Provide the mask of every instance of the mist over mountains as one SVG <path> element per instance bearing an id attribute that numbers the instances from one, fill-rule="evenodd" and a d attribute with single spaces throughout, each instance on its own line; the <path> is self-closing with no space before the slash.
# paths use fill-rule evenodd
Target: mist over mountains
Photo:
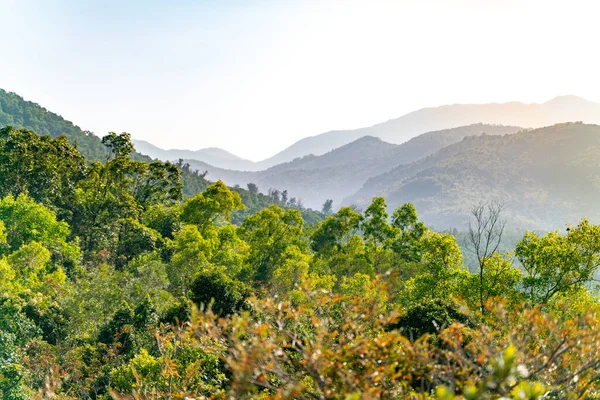
<path id="1" fill-rule="evenodd" d="M 366 136 L 320 156 L 310 155 L 277 165 L 263 171 L 247 172 L 219 169 L 204 163 L 191 160 L 185 160 L 194 168 L 208 172 L 207 176 L 209 180 L 221 179 L 229 185 L 239 185 L 244 186 L 248 183 L 255 183 L 262 189 L 276 188 L 282 190 L 288 190 L 290 196 L 301 198 L 306 206 L 318 209 L 326 199 L 333 199 L 335 204 L 339 205 L 343 199 L 357 191 L 368 179 L 400 165 L 416 161 L 468 136 L 482 134 L 501 135 L 520 131 L 520 127 L 475 124 L 467 126 L 422 134 L 400 145 L 392 144 L 372 136 Z"/>
<path id="2" fill-rule="evenodd" d="M 542 104 L 509 103 L 476 105 L 452 105 L 423 109 L 371 127 L 347 131 L 335 131 L 304 139 L 268 159 L 258 162 L 243 159 L 218 148 L 191 150 L 163 150 L 139 139 L 135 143 L 139 159 L 185 160 L 184 181 L 199 182 L 185 185 L 188 196 L 204 189 L 207 183 L 192 171 L 207 172 L 206 179 L 213 181 L 220 179 L 230 186 L 255 183 L 264 194 L 271 189 L 286 190 L 289 198 L 300 199 L 305 206 L 319 209 L 326 199 L 334 200 L 334 209 L 349 204 L 363 209 L 374 196 L 384 196 L 390 209 L 406 202 L 414 203 L 424 221 L 439 228 L 462 227 L 471 205 L 484 200 L 501 199 L 513 225 L 526 228 L 553 229 L 586 216 L 600 219 L 597 208 L 600 180 L 600 125 L 600 105 L 574 96 L 562 96 Z M 101 161 L 107 157 L 99 137 L 52 112 L 15 94 L 0 90 L 0 126 L 24 127 L 53 137 L 64 135 L 77 145 L 90 161 Z"/>
<path id="3" fill-rule="evenodd" d="M 186 159 L 191 167 L 206 172 L 209 180 L 223 179 L 229 185 L 257 184 L 263 192 L 270 189 L 287 190 L 290 196 L 301 198 L 307 206 L 318 208 L 327 199 L 333 199 L 335 207 L 354 205 L 364 208 L 374 196 L 385 196 L 390 210 L 405 202 L 415 203 L 425 221 L 442 228 L 461 226 L 467 217 L 469 207 L 482 199 L 501 199 L 505 202 L 513 224 L 525 228 L 542 227 L 550 229 L 586 215 L 597 215 L 589 198 L 595 195 L 593 158 L 583 156 L 595 148 L 596 123 L 600 123 L 600 105 L 575 96 L 561 96 L 541 104 L 526 104 L 518 102 L 472 105 L 457 104 L 423 109 L 371 127 L 347 131 L 335 131 L 303 139 L 270 159 L 253 165 L 257 167 L 278 160 L 279 164 L 257 171 L 241 171 L 230 168 L 218 168 L 202 160 Z M 582 120 L 585 124 L 560 124 Z M 573 168 L 577 162 L 585 167 Z M 559 157 L 562 146 L 566 151 Z"/>
<path id="4" fill-rule="evenodd" d="M 222 149 L 214 147 L 195 150 L 184 150 L 176 149 L 164 150 L 146 141 L 133 139 L 132 142 L 135 146 L 136 150 L 141 153 L 149 156 L 154 159 L 158 159 L 164 161 L 175 161 L 179 159 L 188 159 L 201 161 L 217 168 L 232 169 L 244 171 L 250 171 L 257 170 L 259 166 L 250 160 L 246 160 Z"/>
<path id="5" fill-rule="evenodd" d="M 542 104 L 517 102 L 482 104 L 455 104 L 421 109 L 373 126 L 351 130 L 338 130 L 303 138 L 270 158 L 257 162 L 245 160 L 222 150 L 222 158 L 216 159 L 216 149 L 204 149 L 196 151 L 180 150 L 163 150 L 142 141 L 135 141 L 139 151 L 152 157 L 163 160 L 190 159 L 204 162 L 219 168 L 252 171 L 263 170 L 310 154 L 321 155 L 365 136 L 373 136 L 393 144 L 400 144 L 422 133 L 481 123 L 485 124 L 519 126 L 525 128 L 537 128 L 563 122 L 582 121 L 589 123 L 600 123 L 600 104 L 588 101 L 579 97 L 570 95 L 557 97 Z"/>
<path id="6" fill-rule="evenodd" d="M 414 203 L 424 221 L 440 228 L 461 226 L 467 220 L 470 207 L 482 201 L 501 201 L 505 206 L 507 216 L 512 225 L 532 229 L 553 229 L 564 226 L 585 216 L 596 221 L 600 220 L 600 210 L 597 203 L 600 195 L 600 126 L 580 123 L 564 123 L 538 129 L 500 136 L 484 135 L 465 138 L 458 143 L 446 147 L 432 155 L 410 164 L 400 166 L 367 181 L 358 192 L 344 200 L 343 204 L 367 205 L 373 196 L 384 196 L 390 208 L 409 202 Z"/>

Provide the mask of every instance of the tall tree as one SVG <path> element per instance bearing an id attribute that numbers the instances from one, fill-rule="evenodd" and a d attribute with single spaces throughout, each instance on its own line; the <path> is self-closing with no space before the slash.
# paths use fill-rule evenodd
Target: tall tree
<path id="1" fill-rule="evenodd" d="M 550 232 L 541 237 L 532 232 L 528 232 L 516 246 L 516 254 L 527 274 L 522 282 L 530 300 L 534 304 L 546 304 L 557 295 L 576 291 L 593 281 L 600 266 L 600 226 L 590 224 L 588 220 L 584 219 L 575 227 L 569 229 L 566 235 L 562 235 L 557 232 Z"/>
<path id="2" fill-rule="evenodd" d="M 332 212 L 333 199 L 327 199 L 323 205 L 322 208 L 321 212 L 325 215 L 330 215 Z"/>
<path id="3" fill-rule="evenodd" d="M 480 204 L 471 208 L 472 219 L 468 222 L 467 248 L 476 256 L 478 264 L 480 310 L 483 315 L 485 312 L 485 294 L 484 275 L 490 258 L 497 252 L 502 239 L 506 223 L 501 217 L 504 206 L 496 202 L 491 202 L 487 204 Z"/>
<path id="4" fill-rule="evenodd" d="M 229 189 L 221 180 L 209 186 L 205 191 L 185 201 L 182 210 L 182 220 L 187 223 L 194 224 L 202 230 L 212 225 L 220 219 L 224 221 L 229 221 L 233 211 L 245 208 L 238 193 Z"/>
<path id="5" fill-rule="evenodd" d="M 283 210 L 275 204 L 247 218 L 242 225 L 240 235 L 250 246 L 250 252 L 247 262 L 247 273 L 250 277 L 262 282 L 270 281 L 273 271 L 284 262 L 286 249 L 290 246 L 299 244 L 303 226 L 302 216 L 298 210 L 292 209 Z"/>
<path id="6" fill-rule="evenodd" d="M 39 136 L 30 131 L 22 129 L 18 130 L 10 127 L 0 128 L 0 197 L 10 194 L 17 196 L 22 193 L 26 193 L 33 199 L 59 211 L 62 217 L 70 218 L 70 204 L 73 200 L 75 186 L 85 176 L 86 170 L 85 160 L 76 147 L 70 145 L 66 137 L 60 136 L 54 139 L 48 136 Z"/>

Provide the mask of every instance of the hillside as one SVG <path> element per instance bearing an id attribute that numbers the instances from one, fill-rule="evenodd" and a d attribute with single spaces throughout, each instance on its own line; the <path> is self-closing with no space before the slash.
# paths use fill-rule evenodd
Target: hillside
<path id="1" fill-rule="evenodd" d="M 177 149 L 165 150 L 158 147 L 146 141 L 133 139 L 132 141 L 136 149 L 139 153 L 144 154 L 154 159 L 158 159 L 164 161 L 176 161 L 179 159 L 184 159 L 199 160 L 218 168 L 239 170 L 244 171 L 253 171 L 259 169 L 258 163 L 243 159 L 220 148 L 206 148 L 198 150 L 181 150 Z"/>
<path id="2" fill-rule="evenodd" d="M 263 190 L 270 188 L 287 189 L 291 196 L 301 198 L 308 207 L 319 208 L 326 199 L 334 199 L 334 205 L 339 205 L 342 199 L 357 191 L 368 179 L 398 166 L 416 161 L 468 136 L 481 134 L 500 135 L 514 133 L 522 129 L 517 127 L 475 124 L 467 126 L 422 134 L 401 145 L 390 144 L 372 136 L 364 137 L 320 156 L 311 155 L 286 163 L 280 164 L 263 171 L 253 172 L 244 172 L 215 168 L 205 163 L 187 160 L 194 169 L 208 172 L 207 177 L 211 180 L 221 179 L 228 184 L 244 186 L 251 182 L 256 184 Z"/>
<path id="3" fill-rule="evenodd" d="M 78 126 L 58 115 L 33 102 L 25 100 L 17 94 L 0 89 L 0 127 L 9 126 L 31 130 L 39 135 L 47 135 L 53 138 L 62 135 L 66 136 L 70 142 L 77 145 L 79 151 L 85 156 L 88 161 L 105 161 L 107 155 L 105 147 L 101 142 L 101 138 L 88 131 L 84 131 Z M 182 169 L 182 180 L 184 184 L 184 193 L 188 198 L 202 191 L 208 186 L 208 182 L 193 170 Z M 135 152 L 131 158 L 141 161 L 151 161 L 150 157 Z"/>
<path id="4" fill-rule="evenodd" d="M 478 123 L 520 126 L 527 128 L 537 128 L 567 121 L 582 121 L 588 123 L 600 123 L 600 105 L 575 96 L 561 96 L 541 104 L 527 104 L 518 102 L 483 104 L 457 104 L 421 109 L 391 120 L 369 127 L 352 130 L 345 130 L 333 131 L 302 139 L 274 156 L 260 163 L 264 166 L 270 166 L 295 159 L 309 154 L 320 155 L 364 136 L 374 136 L 391 143 L 400 144 L 422 133 Z"/>
<path id="5" fill-rule="evenodd" d="M 405 166 L 400 166 L 370 180 L 355 194 L 346 199 L 344 203 L 367 204 L 373 196 L 384 195 L 390 208 L 406 202 L 412 202 L 420 210 L 423 220 L 440 228 L 464 226 L 470 206 L 483 200 L 500 200 L 505 204 L 507 217 L 514 226 L 542 229 L 551 229 L 569 223 L 574 223 L 585 215 L 597 221 L 600 217 L 597 201 L 600 195 L 600 161 L 597 156 L 600 152 L 600 126 L 580 123 L 565 123 L 529 131 L 524 131 L 514 135 L 469 137 L 428 157 Z"/>
<path id="6" fill-rule="evenodd" d="M 79 150 L 91 161 L 104 159 L 106 155 L 104 148 L 99 137 L 90 132 L 84 131 L 73 123 L 33 102 L 25 100 L 16 94 L 0 89 L 0 127 L 9 125 L 18 128 L 23 128 L 31 130 L 40 135 L 48 135 L 52 137 L 63 135 L 67 137 L 71 143 L 77 143 Z"/>

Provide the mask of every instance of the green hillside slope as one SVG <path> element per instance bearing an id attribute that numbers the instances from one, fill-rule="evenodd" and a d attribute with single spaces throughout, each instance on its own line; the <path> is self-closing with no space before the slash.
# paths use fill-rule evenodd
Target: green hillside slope
<path id="1" fill-rule="evenodd" d="M 289 190 L 290 195 L 301 198 L 308 207 L 319 207 L 327 199 L 333 199 L 336 206 L 346 197 L 356 192 L 370 178 L 377 176 L 402 164 L 408 164 L 427 156 L 449 145 L 461 141 L 464 137 L 486 133 L 492 135 L 512 134 L 522 129 L 518 127 L 478 124 L 471 125 L 422 134 L 400 145 L 391 144 L 371 136 L 366 136 L 346 145 L 319 156 L 308 156 L 286 163 L 280 164 L 263 171 L 255 172 L 244 172 L 218 169 L 204 163 L 188 161 L 194 168 L 208 172 L 207 177 L 211 180 L 222 179 L 230 185 L 237 184 L 243 185 L 252 182 L 265 189 L 271 187 Z"/>
<path id="2" fill-rule="evenodd" d="M 345 203 L 367 204 L 373 196 L 384 195 L 391 209 L 405 202 L 413 202 L 421 212 L 425 221 L 441 228 L 449 226 L 460 227 L 466 219 L 470 206 L 484 200 L 499 200 L 505 204 L 509 218 L 514 225 L 540 229 L 557 227 L 585 216 L 598 220 L 600 216 L 600 210 L 597 206 L 600 193 L 600 126 L 580 123 L 564 123 L 512 135 L 467 137 L 461 142 L 443 149 L 431 156 L 408 165 L 398 167 L 370 180 L 355 194 L 346 199 Z"/>

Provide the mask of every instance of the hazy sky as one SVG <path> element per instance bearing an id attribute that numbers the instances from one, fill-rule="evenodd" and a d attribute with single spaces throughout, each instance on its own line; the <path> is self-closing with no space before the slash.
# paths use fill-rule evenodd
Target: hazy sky
<path id="1" fill-rule="evenodd" d="M 371 0 L 176 1 L 0 0 L 0 52 L 0 87 L 15 92 L 58 113 L 82 127 L 102 135 L 109 131 L 126 132 L 165 148 L 196 148 L 218 146 L 254 161 L 272 155 L 301 138 L 334 129 L 357 128 L 388 120 L 422 107 L 453 103 L 503 102 L 507 101 L 542 102 L 558 95 L 573 94 L 600 102 L 599 8 L 596 1 L 506 0 L 375 1 Z"/>

